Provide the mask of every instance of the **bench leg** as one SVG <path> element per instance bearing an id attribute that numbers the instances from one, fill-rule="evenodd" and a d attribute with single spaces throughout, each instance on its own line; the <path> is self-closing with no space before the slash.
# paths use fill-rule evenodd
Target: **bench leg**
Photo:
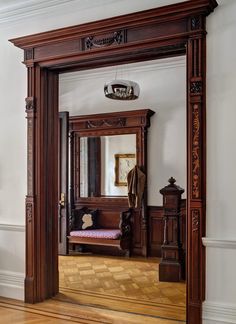
<path id="1" fill-rule="evenodd" d="M 132 255 L 131 254 L 130 250 L 126 250 L 125 253 L 125 257 L 129 257 L 128 258 Z"/>

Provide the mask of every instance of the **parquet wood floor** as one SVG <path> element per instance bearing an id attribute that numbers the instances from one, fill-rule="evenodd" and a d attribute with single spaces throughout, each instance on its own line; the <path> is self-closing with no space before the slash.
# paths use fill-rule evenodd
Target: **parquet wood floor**
<path id="1" fill-rule="evenodd" d="M 32 305 L 18 301 L 4 298 L 0 298 L 0 323 L 5 324 L 64 324 L 68 323 L 95 324 L 139 324 L 183 324 L 183 322 L 151 317 L 107 310 L 99 308 L 80 305 L 75 305 L 68 303 L 64 303 L 60 301 L 52 300 L 45 301 L 45 302 Z"/>
<path id="2" fill-rule="evenodd" d="M 60 293 L 57 297 L 57 299 L 68 302 L 89 305 L 93 305 L 119 311 L 123 311 L 135 314 L 151 315 L 151 316 L 184 321 L 186 317 L 186 309 L 185 305 L 186 295 L 186 288 L 185 283 L 164 283 L 158 281 L 158 259 L 130 259 L 118 257 L 104 257 L 93 255 L 77 255 L 75 256 L 59 256 L 59 262 L 60 284 Z"/>

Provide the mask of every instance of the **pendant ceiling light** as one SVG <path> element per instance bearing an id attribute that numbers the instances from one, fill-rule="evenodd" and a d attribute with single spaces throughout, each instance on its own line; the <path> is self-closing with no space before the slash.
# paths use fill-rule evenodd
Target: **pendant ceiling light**
<path id="1" fill-rule="evenodd" d="M 114 80 L 109 82 L 104 85 L 104 93 L 107 98 L 118 100 L 134 100 L 138 98 L 139 97 L 140 89 L 139 85 L 136 82 L 128 80 L 118 79 L 119 80 Z"/>

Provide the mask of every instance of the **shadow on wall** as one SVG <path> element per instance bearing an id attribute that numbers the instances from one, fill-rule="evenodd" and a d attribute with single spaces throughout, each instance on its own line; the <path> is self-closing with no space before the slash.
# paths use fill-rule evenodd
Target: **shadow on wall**
<path id="1" fill-rule="evenodd" d="M 158 191 L 168 183 L 168 179 L 172 176 L 177 179 L 177 184 L 186 189 L 186 126 L 186 107 L 182 105 L 170 106 L 166 106 L 160 109 L 152 118 L 148 146 L 149 154 L 148 168 L 149 198 L 149 205 L 162 205 L 162 197 Z M 154 189 L 154 194 L 150 192 L 150 188 Z M 183 194 L 183 198 L 186 198 L 185 194 Z M 153 177 L 154 173 L 156 177 Z"/>

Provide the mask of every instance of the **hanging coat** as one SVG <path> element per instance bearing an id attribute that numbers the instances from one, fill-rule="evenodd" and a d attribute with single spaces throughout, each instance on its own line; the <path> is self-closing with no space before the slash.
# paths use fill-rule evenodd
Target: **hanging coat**
<path id="1" fill-rule="evenodd" d="M 128 173 L 127 177 L 128 195 L 128 199 L 129 207 L 134 208 L 141 208 L 142 204 L 142 199 L 144 191 L 146 178 L 145 174 L 140 170 L 138 166 L 136 166 Z"/>

